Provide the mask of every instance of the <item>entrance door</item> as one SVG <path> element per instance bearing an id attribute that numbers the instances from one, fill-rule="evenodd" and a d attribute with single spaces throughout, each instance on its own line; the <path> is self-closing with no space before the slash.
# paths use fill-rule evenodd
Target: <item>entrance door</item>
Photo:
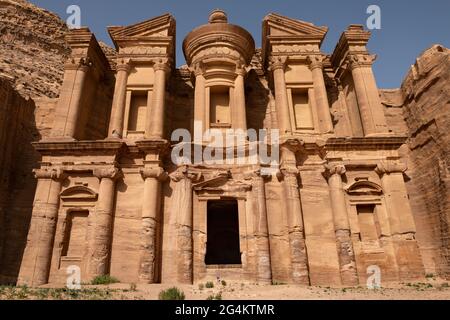
<path id="1" fill-rule="evenodd" d="M 242 263 L 241 258 L 240 246 L 238 202 L 235 200 L 225 200 L 221 201 L 208 201 L 207 226 L 207 251 L 205 261 L 206 265 L 239 265 Z"/>

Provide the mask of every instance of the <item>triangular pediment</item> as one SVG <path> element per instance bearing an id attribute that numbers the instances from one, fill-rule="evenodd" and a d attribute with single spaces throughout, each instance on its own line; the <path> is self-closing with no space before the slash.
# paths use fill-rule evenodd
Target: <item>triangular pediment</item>
<path id="1" fill-rule="evenodd" d="M 319 26 L 315 26 L 314 24 L 307 22 L 286 17 L 275 13 L 272 13 L 265 17 L 264 22 L 264 36 L 285 36 L 289 37 L 296 36 L 314 36 L 325 37 L 328 30 L 328 27 Z"/>
<path id="2" fill-rule="evenodd" d="M 109 27 L 108 30 L 112 39 L 136 38 L 169 37 L 175 35 L 175 19 L 169 14 L 165 14 L 158 17 L 153 18 L 133 25 L 122 27 Z"/>

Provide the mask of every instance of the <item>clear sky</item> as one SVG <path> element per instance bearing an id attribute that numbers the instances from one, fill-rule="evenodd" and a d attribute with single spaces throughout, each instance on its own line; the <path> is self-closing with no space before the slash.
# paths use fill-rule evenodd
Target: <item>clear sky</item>
<path id="1" fill-rule="evenodd" d="M 197 26 L 207 22 L 209 13 L 216 8 L 224 9 L 228 14 L 229 22 L 243 27 L 252 33 L 258 46 L 261 44 L 261 33 L 262 19 L 269 13 L 274 12 L 293 18 L 311 22 L 320 26 L 326 26 L 330 29 L 322 48 L 327 54 L 332 52 L 342 32 L 351 24 L 365 24 L 369 16 L 366 12 L 369 5 L 375 4 L 381 7 L 381 30 L 373 30 L 373 35 L 368 48 L 379 57 L 373 68 L 380 88 L 394 88 L 400 85 L 409 68 L 420 53 L 433 44 L 438 43 L 450 48 L 450 0 L 323 0 L 219 0 L 59 0 L 31 0 L 34 4 L 54 12 L 66 20 L 68 16 L 65 11 L 70 4 L 80 5 L 82 25 L 87 26 L 95 33 L 98 39 L 110 44 L 112 44 L 105 27 L 113 25 L 130 25 L 166 13 L 171 13 L 177 21 L 177 65 L 185 64 L 181 46 L 183 40 L 187 33 Z"/>

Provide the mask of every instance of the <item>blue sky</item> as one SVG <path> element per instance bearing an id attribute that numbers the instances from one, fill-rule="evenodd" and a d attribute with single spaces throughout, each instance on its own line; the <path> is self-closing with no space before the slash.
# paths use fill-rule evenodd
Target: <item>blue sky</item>
<path id="1" fill-rule="evenodd" d="M 221 0 L 121 0 L 31 0 L 32 3 L 56 13 L 65 20 L 67 19 L 66 8 L 72 4 L 79 5 L 82 11 L 82 26 L 88 26 L 95 34 L 99 40 L 112 44 L 105 28 L 112 25 L 128 25 L 154 17 L 164 13 L 171 13 L 177 21 L 177 65 L 185 64 L 181 46 L 184 38 L 188 32 L 197 26 L 206 23 L 210 12 L 217 7 L 227 11 L 230 23 L 237 24 L 245 28 L 252 33 L 258 46 L 261 42 L 261 27 L 264 16 L 271 12 L 329 27 L 330 29 L 322 48 L 327 54 L 332 52 L 341 34 L 349 24 L 365 24 L 368 17 L 366 10 L 369 5 L 375 4 L 381 7 L 382 29 L 374 30 L 369 46 L 370 51 L 378 55 L 378 61 L 373 65 L 379 88 L 394 88 L 400 85 L 410 66 L 421 52 L 436 42 L 450 48 L 450 0 L 409 1 L 405 0 L 307 0 L 271 0 Z"/>

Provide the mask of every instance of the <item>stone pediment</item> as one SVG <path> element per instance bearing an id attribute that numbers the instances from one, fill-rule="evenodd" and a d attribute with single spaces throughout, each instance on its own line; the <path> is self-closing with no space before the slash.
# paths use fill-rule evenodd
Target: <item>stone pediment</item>
<path id="1" fill-rule="evenodd" d="M 148 20 L 133 25 L 122 27 L 109 27 L 108 30 L 110 35 L 113 39 L 124 38 L 156 37 L 167 37 L 175 35 L 175 21 L 173 17 L 169 14 L 164 14 L 164 15 Z"/>
<path id="2" fill-rule="evenodd" d="M 313 36 L 320 37 L 323 39 L 328 31 L 328 28 L 323 26 L 319 27 L 311 23 L 286 17 L 275 13 L 272 13 L 264 18 L 263 33 L 264 37 L 269 36 L 281 37 L 304 36 Z"/>
<path id="3" fill-rule="evenodd" d="M 293 19 L 272 13 L 265 17 L 263 24 L 262 57 L 265 65 L 271 55 L 294 56 L 316 54 L 320 54 L 320 47 L 328 31 L 328 27 L 320 27 L 308 22 Z"/>
<path id="4" fill-rule="evenodd" d="M 136 53 L 133 48 L 140 48 L 145 51 L 146 54 L 149 49 L 152 55 L 170 56 L 174 56 L 175 38 L 176 25 L 175 20 L 169 13 L 161 16 L 132 25 L 123 27 L 117 26 L 109 27 L 108 31 L 112 39 L 117 50 L 119 50 L 119 54 L 131 55 L 136 54 L 143 54 L 140 51 Z"/>

